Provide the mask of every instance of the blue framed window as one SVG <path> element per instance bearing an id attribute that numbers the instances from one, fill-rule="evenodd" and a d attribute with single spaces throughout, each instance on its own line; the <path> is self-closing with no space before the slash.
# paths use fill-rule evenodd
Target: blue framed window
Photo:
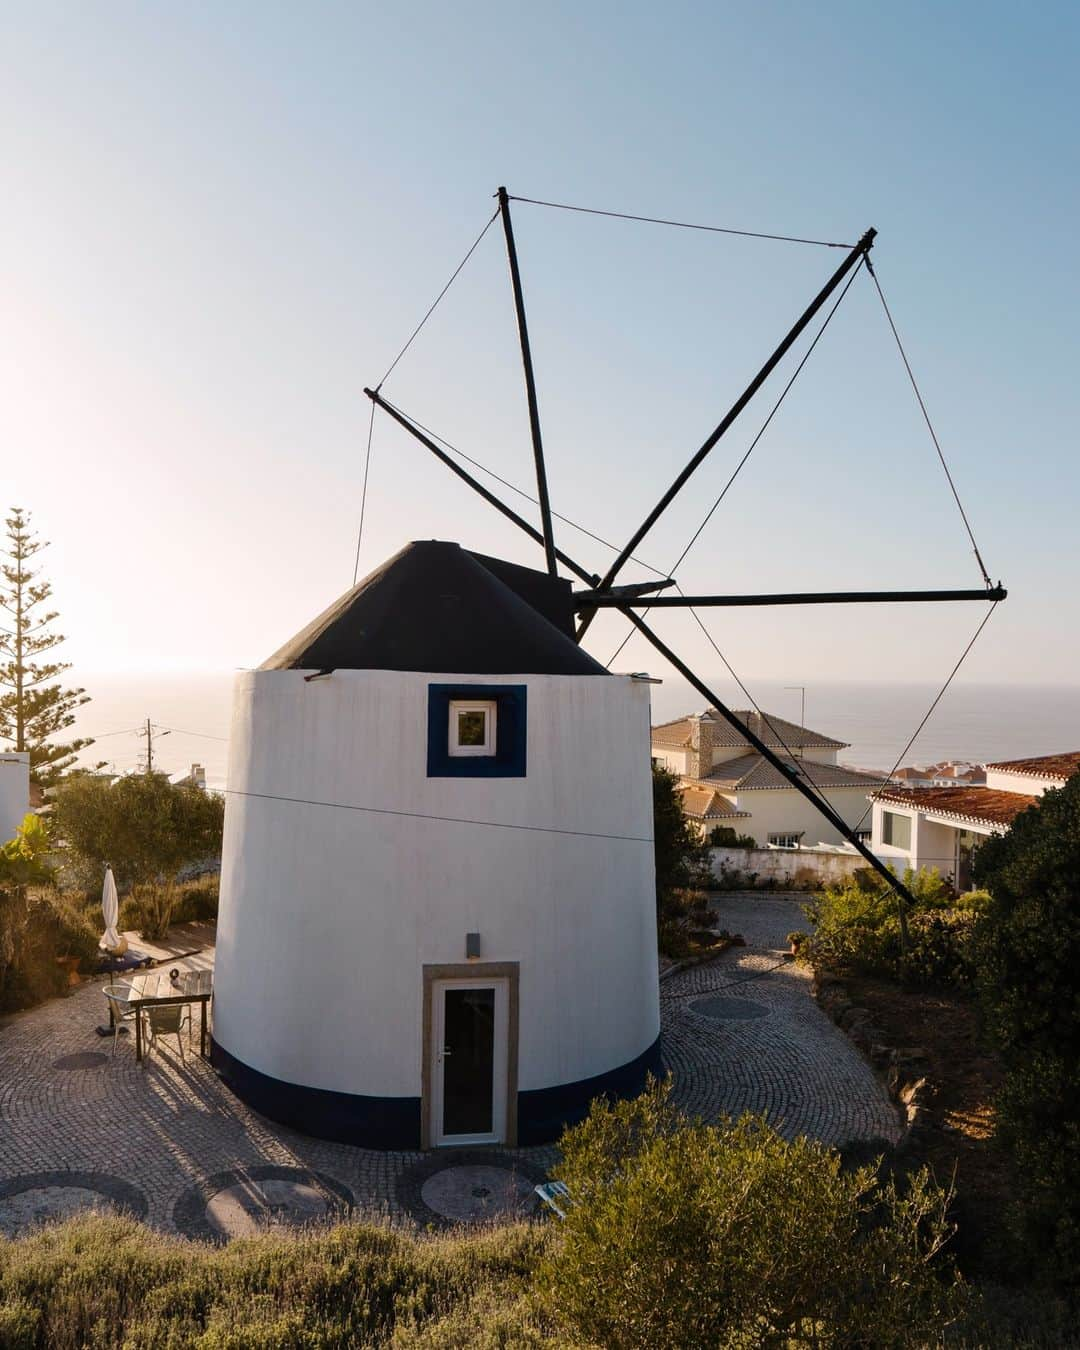
<path id="1" fill-rule="evenodd" d="M 428 730 L 427 777 L 526 777 L 527 687 L 523 685 L 433 684 L 428 687 Z"/>

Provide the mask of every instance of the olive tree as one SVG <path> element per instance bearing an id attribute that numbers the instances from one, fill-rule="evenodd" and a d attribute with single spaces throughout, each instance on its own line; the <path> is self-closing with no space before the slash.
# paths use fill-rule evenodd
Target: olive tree
<path id="1" fill-rule="evenodd" d="M 945 1218 L 948 1197 L 923 1173 L 910 1178 L 904 1190 L 878 1180 L 872 1166 L 844 1172 L 837 1153 L 804 1137 L 788 1143 L 758 1117 L 711 1125 L 685 1119 L 672 1104 L 667 1086 L 655 1085 L 633 1102 L 595 1101 L 585 1122 L 564 1134 L 556 1176 L 569 1186 L 569 1207 L 538 1273 L 539 1295 L 577 1343 L 614 1348 L 776 1346 L 923 1346 L 937 1340 L 963 1308 L 963 1295 L 941 1250 L 953 1230 Z"/>
<path id="2" fill-rule="evenodd" d="M 56 794 L 55 813 L 57 836 L 76 862 L 111 865 L 118 881 L 134 887 L 142 915 L 144 937 L 163 938 L 176 904 L 178 874 L 185 866 L 220 856 L 224 809 L 223 799 L 194 787 L 173 785 L 162 775 L 148 773 L 123 777 L 114 782 L 90 774 L 67 779 Z"/>

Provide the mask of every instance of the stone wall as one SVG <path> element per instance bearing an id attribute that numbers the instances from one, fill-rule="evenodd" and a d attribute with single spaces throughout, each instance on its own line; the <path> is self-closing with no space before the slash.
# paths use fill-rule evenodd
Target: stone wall
<path id="1" fill-rule="evenodd" d="M 867 865 L 860 855 L 813 849 L 787 849 L 715 847 L 710 850 L 712 871 L 718 881 L 763 888 L 801 886 L 809 888 L 846 880 L 857 870 Z"/>

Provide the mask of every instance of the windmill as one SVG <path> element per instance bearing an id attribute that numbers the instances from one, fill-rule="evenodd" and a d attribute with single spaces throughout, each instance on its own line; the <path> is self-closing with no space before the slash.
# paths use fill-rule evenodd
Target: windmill
<path id="1" fill-rule="evenodd" d="M 475 477 L 415 420 L 381 394 L 382 383 L 364 391 L 375 409 L 381 410 L 492 506 L 543 548 L 547 573 L 555 578 L 560 564 L 584 585 L 573 597 L 579 644 L 599 611 L 610 608 L 621 614 L 718 713 L 850 844 L 896 893 L 903 946 L 907 946 L 905 907 L 916 903 L 909 890 L 837 813 L 797 762 L 786 760 L 752 731 L 646 621 L 642 610 L 765 606 L 970 602 L 997 604 L 1008 594 L 1000 584 L 991 583 L 871 262 L 876 231 L 870 227 L 853 246 L 846 246 L 845 256 L 801 313 L 736 400 L 690 458 L 601 576 L 591 572 L 556 544 L 546 471 L 535 378 L 511 207 L 513 201 L 606 216 L 684 227 L 685 223 L 516 197 L 500 186 L 496 210 L 479 237 L 499 218 L 504 236 L 520 345 L 541 525 L 539 530 Z M 872 278 L 963 521 L 983 578 L 981 589 L 803 592 L 750 595 L 718 594 L 661 594 L 676 584 L 673 577 L 619 584 L 619 578 L 641 544 L 691 478 L 750 405 L 787 354 L 838 292 L 818 337 L 861 269 Z M 479 238 L 392 364 L 394 368 L 479 243 Z M 721 233 L 749 234 L 738 230 L 717 230 Z"/>

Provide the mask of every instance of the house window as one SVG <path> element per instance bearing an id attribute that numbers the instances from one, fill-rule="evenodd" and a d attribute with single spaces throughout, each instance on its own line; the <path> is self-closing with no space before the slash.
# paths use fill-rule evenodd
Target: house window
<path id="1" fill-rule="evenodd" d="M 430 684 L 428 691 L 427 777 L 525 777 L 526 771 L 527 729 L 527 687 L 523 685 Z"/>
<path id="2" fill-rule="evenodd" d="M 490 756 L 495 755 L 497 727 L 497 704 L 494 700 L 468 701 L 451 699 L 449 704 L 448 753 L 451 757 Z"/>
<path id="3" fill-rule="evenodd" d="M 800 847 L 800 842 L 803 836 L 803 832 L 777 832 L 779 833 L 768 833 L 768 843 L 777 847 L 790 848 L 796 848 Z"/>
<path id="4" fill-rule="evenodd" d="M 912 821 L 910 816 L 886 810 L 882 811 L 882 843 L 907 851 L 911 850 L 911 829 Z"/>

